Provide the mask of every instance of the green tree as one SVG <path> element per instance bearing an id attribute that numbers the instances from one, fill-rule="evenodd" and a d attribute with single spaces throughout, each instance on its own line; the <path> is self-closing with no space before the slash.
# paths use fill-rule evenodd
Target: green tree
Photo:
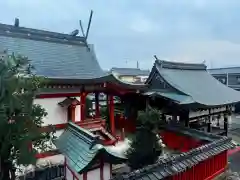
<path id="1" fill-rule="evenodd" d="M 0 59 L 0 180 L 6 180 L 15 179 L 15 173 L 17 165 L 25 165 L 34 164 L 36 161 L 35 156 L 37 152 L 36 149 L 31 149 L 29 145 L 33 144 L 33 146 L 41 150 L 44 150 L 49 147 L 49 141 L 53 136 L 53 132 L 49 128 L 46 132 L 40 129 L 43 123 L 42 118 L 47 115 L 46 111 L 39 105 L 32 104 L 36 93 L 42 85 L 42 78 L 35 76 L 32 72 L 33 67 L 29 63 L 28 59 L 26 57 L 11 55 L 7 55 L 6 51 Z"/>
<path id="2" fill-rule="evenodd" d="M 134 138 L 133 139 L 127 152 L 128 161 L 128 165 L 129 165 L 131 169 L 138 169 L 151 164 L 155 163 L 162 151 L 162 148 L 160 143 L 159 142 L 159 138 L 155 135 L 158 130 L 158 126 L 161 121 L 161 116 L 162 118 L 160 111 L 159 111 L 155 109 L 149 109 L 149 110 L 145 112 L 143 111 L 139 111 L 137 121 L 138 122 L 137 127 L 138 125 L 137 130 Z"/>

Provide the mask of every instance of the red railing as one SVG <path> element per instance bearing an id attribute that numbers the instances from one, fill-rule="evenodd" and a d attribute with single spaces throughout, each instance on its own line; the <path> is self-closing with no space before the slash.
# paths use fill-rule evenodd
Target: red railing
<path id="1" fill-rule="evenodd" d="M 208 159 L 200 163 L 188 170 L 171 177 L 169 178 L 172 180 L 211 180 L 226 170 L 227 164 L 227 151 L 225 151 Z"/>

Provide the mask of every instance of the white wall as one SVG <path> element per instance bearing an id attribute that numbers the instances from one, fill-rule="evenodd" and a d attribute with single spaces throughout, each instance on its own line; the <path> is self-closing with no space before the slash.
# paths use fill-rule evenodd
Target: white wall
<path id="1" fill-rule="evenodd" d="M 62 98 L 50 98 L 36 99 L 34 100 L 34 104 L 38 104 L 42 106 L 46 110 L 48 114 L 43 120 L 44 121 L 43 125 L 55 124 L 59 124 L 66 123 L 67 121 L 67 109 L 65 109 L 57 104 L 65 99 L 65 97 L 60 97 Z"/>
<path id="2" fill-rule="evenodd" d="M 77 107 L 76 105 L 75 114 L 75 119 L 76 121 L 80 121 L 81 110 L 81 106 L 79 104 Z M 80 101 L 80 97 L 76 97 L 76 99 Z"/>
<path id="3" fill-rule="evenodd" d="M 100 168 L 98 168 L 87 172 L 87 180 L 101 180 L 100 177 Z M 110 164 L 106 163 L 105 162 L 103 169 L 103 174 L 104 180 L 109 180 L 111 176 L 110 173 L 111 173 L 110 170 Z M 66 174 L 66 180 L 73 180 L 73 176 L 70 170 L 69 171 L 67 167 Z M 83 178 L 83 175 L 81 174 L 82 175 L 75 173 L 79 179 L 80 180 L 84 179 Z"/>
<path id="4" fill-rule="evenodd" d="M 73 178 L 74 177 L 74 179 L 75 180 L 77 180 L 76 177 L 75 177 L 74 176 L 70 170 L 67 168 L 66 169 L 66 180 L 73 180 Z M 78 180 L 83 180 L 83 175 L 81 174 L 79 174 L 74 171 L 75 175 L 76 176 L 77 176 Z"/>
<path id="5" fill-rule="evenodd" d="M 104 163 L 104 171 L 103 176 L 104 174 L 104 180 L 109 180 L 111 176 L 111 172 L 110 165 L 109 163 Z"/>
<path id="6" fill-rule="evenodd" d="M 87 172 L 87 180 L 100 180 L 100 168 L 96 169 L 95 169 L 91 171 Z"/>
<path id="7" fill-rule="evenodd" d="M 66 180 L 73 180 L 73 175 L 71 171 L 67 168 L 66 169 Z"/>
<path id="8" fill-rule="evenodd" d="M 44 124 L 42 125 L 57 124 L 67 123 L 67 109 L 62 107 L 57 104 L 62 101 L 67 97 L 61 97 L 59 98 L 50 98 L 36 99 L 34 100 L 34 104 L 38 104 L 45 108 L 48 114 L 44 119 L 43 118 Z M 76 115 L 75 119 L 76 121 L 80 121 L 80 114 L 81 114 L 80 110 L 80 106 L 79 104 L 76 108 L 75 115 Z M 77 98 L 80 102 L 80 97 L 76 97 L 76 100 Z"/>

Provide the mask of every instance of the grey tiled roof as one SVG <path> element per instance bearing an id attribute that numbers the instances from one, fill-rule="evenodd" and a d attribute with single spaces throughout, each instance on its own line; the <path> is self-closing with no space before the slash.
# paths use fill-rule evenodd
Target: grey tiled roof
<path id="1" fill-rule="evenodd" d="M 161 180 L 184 171 L 189 168 L 199 163 L 200 162 L 205 160 L 226 150 L 233 148 L 234 146 L 232 143 L 230 138 L 225 137 L 215 136 L 216 139 L 205 145 L 203 145 L 188 152 L 179 154 L 179 155 L 168 157 L 164 159 L 159 160 L 156 164 L 150 165 L 138 170 L 136 170 L 130 173 L 126 174 L 119 175 L 112 178 L 111 180 Z M 209 136 L 209 134 L 205 134 L 204 132 L 200 132 L 198 132 L 203 134 L 201 135 Z M 213 136 L 215 135 L 210 135 Z"/>
<path id="2" fill-rule="evenodd" d="M 11 26 L 11 25 L 0 24 L 0 51 L 7 50 L 9 54 L 13 52 L 28 57 L 32 64 L 35 68 L 38 75 L 41 75 L 54 78 L 58 78 L 89 79 L 104 76 L 105 74 L 101 68 L 98 62 L 93 49 L 93 46 L 87 45 L 85 38 L 77 36 L 73 36 L 66 34 L 45 31 L 27 28 Z"/>
<path id="3" fill-rule="evenodd" d="M 119 68 L 113 67 L 111 70 L 112 73 L 115 73 L 119 75 L 134 76 L 147 76 L 151 73 L 150 72 L 149 70 L 144 70 L 137 68 Z"/>
<path id="4" fill-rule="evenodd" d="M 172 87 L 177 91 L 192 97 L 195 102 L 202 105 L 212 106 L 216 106 L 229 104 L 236 103 L 240 101 L 240 92 L 234 90 L 226 86 L 217 80 L 207 72 L 205 64 L 195 64 L 179 63 L 163 61 L 157 60 L 155 63 L 151 73 L 146 83 L 149 83 L 156 73 L 163 79 Z"/>

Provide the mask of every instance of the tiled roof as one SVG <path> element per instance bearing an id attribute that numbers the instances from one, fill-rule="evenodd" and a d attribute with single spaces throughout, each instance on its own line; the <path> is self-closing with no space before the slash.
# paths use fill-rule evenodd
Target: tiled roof
<path id="1" fill-rule="evenodd" d="M 121 68 L 113 67 L 111 70 L 112 73 L 116 73 L 118 75 L 133 76 L 147 76 L 151 73 L 150 72 L 149 70 L 144 70 L 137 68 Z"/>
<path id="2" fill-rule="evenodd" d="M 69 107 L 71 105 L 80 105 L 80 101 L 75 98 L 68 97 L 66 98 L 62 101 L 58 103 L 60 106 L 65 107 Z"/>
<path id="3" fill-rule="evenodd" d="M 35 67 L 37 75 L 41 75 L 54 78 L 64 78 L 85 79 L 89 79 L 104 76 L 105 74 L 101 68 L 98 62 L 92 45 L 88 45 L 84 37 L 76 36 L 65 34 L 34 29 L 19 27 L 12 26 L 10 25 L 0 24 L 0 51 L 4 51 L 6 50 L 10 53 L 21 54 L 19 55 L 27 56 L 31 63 Z"/>
<path id="4" fill-rule="evenodd" d="M 110 180 L 161 180 L 184 171 L 189 168 L 190 168 L 198 163 L 207 159 L 224 151 L 234 147 L 233 143 L 232 143 L 230 138 L 217 136 L 211 135 L 213 137 L 214 136 L 215 138 L 216 139 L 205 145 L 203 145 L 188 152 L 179 154 L 180 155 L 171 156 L 164 159 L 159 160 L 156 164 L 150 165 L 138 170 L 136 170 L 130 173 L 117 176 L 116 176 Z M 198 132 L 207 135 L 208 136 L 210 134 L 206 134 L 203 132 Z"/>
<path id="5" fill-rule="evenodd" d="M 155 77 L 157 83 L 161 84 L 162 79 L 168 84 L 177 92 L 190 96 L 194 101 L 200 105 L 213 106 L 225 105 L 240 102 L 240 93 L 226 86 L 217 80 L 207 72 L 205 64 L 192 64 L 171 62 L 156 60 L 156 61 L 148 79 L 146 82 L 147 84 L 151 82 Z M 157 79 L 157 77 L 161 77 Z"/>
<path id="6" fill-rule="evenodd" d="M 157 90 L 153 91 L 149 90 L 151 91 L 148 91 L 142 94 L 145 95 L 150 96 L 154 96 L 159 97 L 157 96 L 163 97 L 167 99 L 169 99 L 173 101 L 178 104 L 188 104 L 195 103 L 195 101 L 190 96 L 177 93 L 173 92 L 158 92 Z"/>
<path id="7" fill-rule="evenodd" d="M 56 140 L 55 144 L 56 146 L 63 155 L 67 157 L 68 164 L 71 168 L 75 169 L 75 171 L 80 173 L 86 170 L 92 166 L 98 159 L 99 157 L 103 157 L 103 158 L 106 162 L 117 163 L 121 162 L 126 158 L 116 154 L 115 154 L 101 144 L 97 136 L 93 135 L 90 131 L 84 129 L 78 126 L 73 123 L 69 123 L 68 127 L 62 135 Z"/>

